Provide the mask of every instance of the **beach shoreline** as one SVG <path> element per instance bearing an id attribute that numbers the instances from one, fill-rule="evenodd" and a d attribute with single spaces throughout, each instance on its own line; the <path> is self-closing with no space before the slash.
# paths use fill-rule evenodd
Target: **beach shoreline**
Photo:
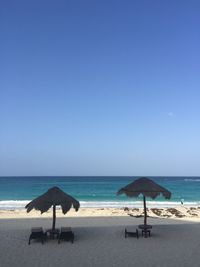
<path id="1" fill-rule="evenodd" d="M 56 215 L 58 218 L 67 217 L 124 217 L 143 218 L 143 208 L 132 208 L 127 207 L 121 208 L 102 208 L 104 207 L 98 208 L 80 208 L 78 212 L 77 212 L 72 209 L 65 215 L 64 215 L 59 207 L 57 209 Z M 200 223 L 200 207 L 194 207 L 182 206 L 178 207 L 160 208 L 148 208 L 148 216 L 152 218 L 160 218 L 177 219 L 197 222 L 198 220 Z M 27 213 L 25 208 L 23 209 L 18 209 L 0 210 L 0 219 L 8 219 L 31 218 L 52 218 L 52 211 L 51 209 L 46 212 L 42 214 L 39 211 L 33 210 L 29 213 Z"/>

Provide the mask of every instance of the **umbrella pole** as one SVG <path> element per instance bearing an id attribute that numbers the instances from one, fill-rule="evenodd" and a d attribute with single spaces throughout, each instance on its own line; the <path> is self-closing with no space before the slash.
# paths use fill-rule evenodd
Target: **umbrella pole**
<path id="1" fill-rule="evenodd" d="M 147 216 L 146 203 L 146 198 L 143 194 L 143 198 L 144 210 L 144 225 L 148 224 L 147 223 Z"/>
<path id="2" fill-rule="evenodd" d="M 55 230 L 56 218 L 56 205 L 53 205 L 53 217 L 52 230 Z"/>

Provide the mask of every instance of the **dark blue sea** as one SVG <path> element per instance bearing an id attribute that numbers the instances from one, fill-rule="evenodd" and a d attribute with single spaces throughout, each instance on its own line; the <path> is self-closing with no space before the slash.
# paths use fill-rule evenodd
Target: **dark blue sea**
<path id="1" fill-rule="evenodd" d="M 142 206 L 142 198 L 129 198 L 125 196 L 116 196 L 116 192 L 122 187 L 140 177 L 129 177 L 125 176 L 115 177 L 105 177 L 107 176 L 99 177 L 96 176 L 92 177 L 61 177 L 57 176 L 53 177 L 32 177 L 0 177 L 0 209 L 9 209 L 22 208 L 31 200 L 47 191 L 50 187 L 57 186 L 67 193 L 78 199 L 80 202 L 82 207 L 123 207 L 127 206 L 136 207 Z M 148 199 L 149 205 L 164 206 L 173 206 L 180 205 L 181 201 L 186 205 L 200 205 L 200 177 L 149 177 L 172 192 L 172 198 L 169 200 L 159 197 L 154 200 Z"/>

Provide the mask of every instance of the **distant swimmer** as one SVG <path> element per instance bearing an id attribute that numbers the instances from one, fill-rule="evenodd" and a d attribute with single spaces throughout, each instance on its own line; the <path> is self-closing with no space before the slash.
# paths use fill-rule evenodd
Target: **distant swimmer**
<path id="1" fill-rule="evenodd" d="M 181 203 L 183 206 L 184 202 L 184 199 L 181 199 Z"/>

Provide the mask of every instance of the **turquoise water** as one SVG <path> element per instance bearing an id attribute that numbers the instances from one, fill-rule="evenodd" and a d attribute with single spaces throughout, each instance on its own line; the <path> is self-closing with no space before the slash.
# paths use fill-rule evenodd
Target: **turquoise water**
<path id="1" fill-rule="evenodd" d="M 90 207 L 122 207 L 128 205 L 137 206 L 141 206 L 141 198 L 128 198 L 125 196 L 116 196 L 116 191 L 139 177 L 104 177 L 46 177 L 40 176 L 42 177 L 0 177 L 0 209 L 15 208 L 22 208 L 29 201 L 43 193 L 51 187 L 56 186 L 60 187 L 64 191 L 78 199 L 81 203 L 81 206 Z M 181 200 L 187 205 L 200 205 L 200 177 L 149 177 L 172 192 L 172 196 L 171 200 L 166 200 L 161 197 L 159 197 L 155 200 L 148 199 L 150 204 L 163 205 L 169 206 L 170 205 L 180 205 Z"/>

